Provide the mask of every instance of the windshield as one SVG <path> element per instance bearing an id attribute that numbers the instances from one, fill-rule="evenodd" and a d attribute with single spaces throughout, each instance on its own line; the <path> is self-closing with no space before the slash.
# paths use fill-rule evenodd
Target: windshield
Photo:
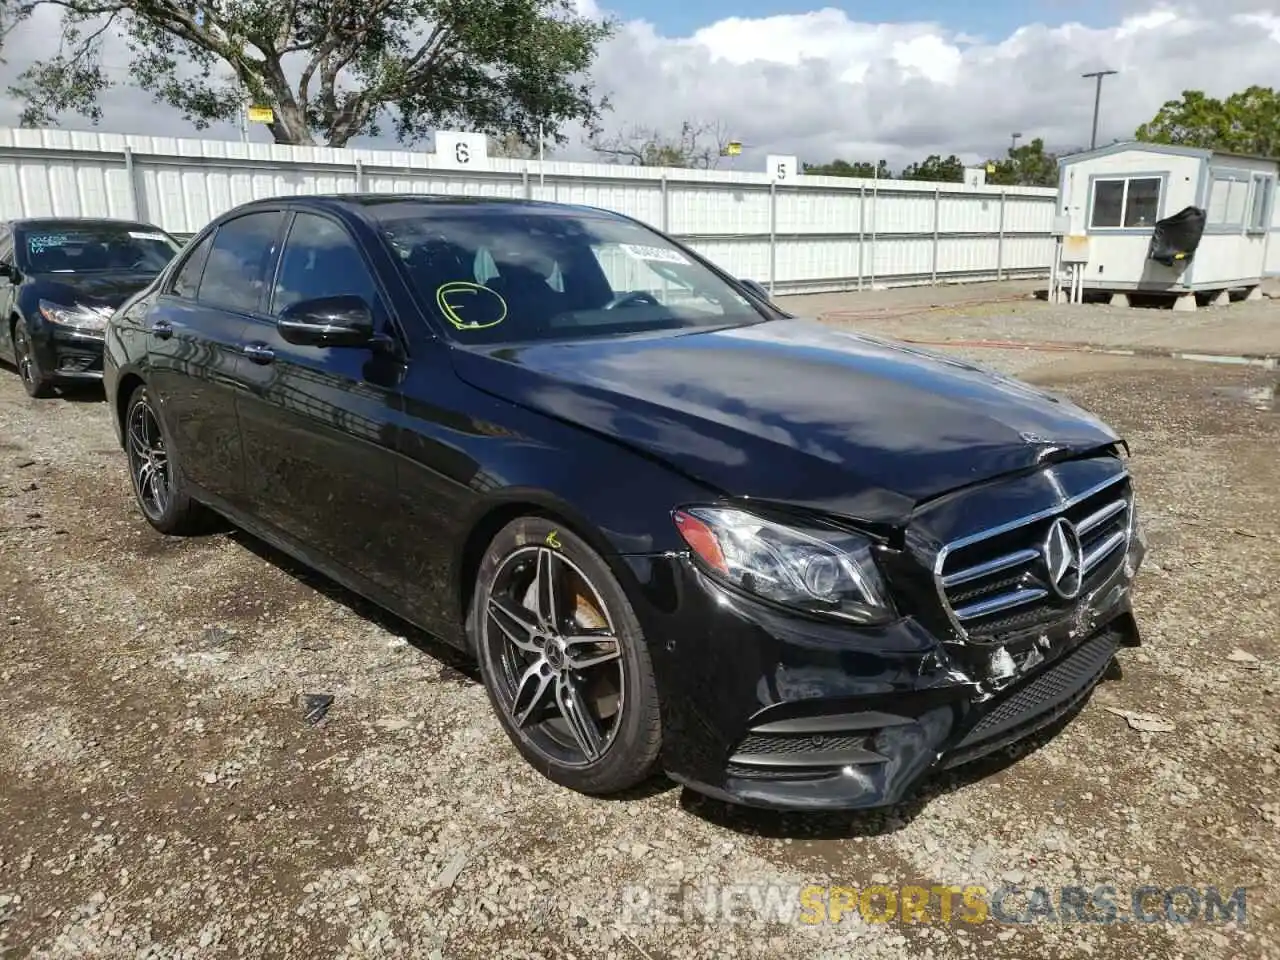
<path id="1" fill-rule="evenodd" d="M 55 224 L 38 227 L 30 227 L 18 232 L 16 245 L 26 270 L 31 273 L 60 273 L 123 272 L 158 274 L 180 249 L 176 241 L 161 231 L 130 224 Z"/>
<path id="2" fill-rule="evenodd" d="M 642 226 L 601 216 L 481 210 L 439 215 L 402 209 L 398 212 L 383 211 L 380 220 L 383 234 L 399 258 L 416 292 L 460 341 L 471 343 L 523 342 L 544 339 L 577 339 L 662 330 L 733 326 L 758 322 L 767 318 L 730 285 L 657 234 Z"/>

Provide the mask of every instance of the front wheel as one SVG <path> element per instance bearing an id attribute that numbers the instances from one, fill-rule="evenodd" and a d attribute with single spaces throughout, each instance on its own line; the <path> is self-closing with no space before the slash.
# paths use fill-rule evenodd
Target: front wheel
<path id="1" fill-rule="evenodd" d="M 187 495 L 174 461 L 173 450 L 166 438 L 146 385 L 140 385 L 133 392 L 128 402 L 124 423 L 131 482 L 138 504 L 149 523 L 160 532 L 168 534 L 185 534 L 198 532 L 204 527 L 201 506 Z"/>
<path id="2" fill-rule="evenodd" d="M 655 680 L 646 643 L 630 603 L 606 563 L 582 539 L 544 518 L 526 517 L 514 521 L 497 534 L 481 562 L 467 624 L 475 642 L 487 692 L 504 730 L 529 763 L 545 776 L 563 786 L 588 794 L 618 793 L 644 780 L 653 772 L 660 751 L 662 735 Z"/>
<path id="3" fill-rule="evenodd" d="M 25 389 L 30 397 L 43 399 L 53 395 L 54 389 L 52 377 L 41 368 L 25 319 L 19 318 L 15 322 L 12 332 L 12 339 L 15 364 Z"/>

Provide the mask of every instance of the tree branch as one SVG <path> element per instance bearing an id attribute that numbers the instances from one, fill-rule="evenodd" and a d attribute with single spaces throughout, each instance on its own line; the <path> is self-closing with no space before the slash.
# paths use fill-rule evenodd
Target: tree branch
<path id="1" fill-rule="evenodd" d="M 270 130 L 279 142 L 312 142 L 313 133 L 323 131 L 329 143 L 340 146 L 353 136 L 376 131 L 384 110 L 392 113 L 401 142 L 414 142 L 445 120 L 499 135 L 509 132 L 527 141 L 541 120 L 559 126 L 575 119 L 594 132 L 607 101 L 594 99 L 589 84 L 577 80 L 589 71 L 599 43 L 611 33 L 612 25 L 575 14 L 568 0 L 274 0 L 167 0 L 0 0 L 0 31 L 10 27 L 2 11 L 18 9 L 24 18 L 41 5 L 62 11 L 62 33 L 68 44 L 60 63 L 45 62 L 31 71 L 24 94 L 48 115 L 67 109 L 98 119 L 98 94 L 108 87 L 96 58 L 102 38 L 112 31 L 123 35 L 132 53 L 132 83 L 151 92 L 157 101 L 176 107 L 198 128 L 234 115 L 245 91 L 277 113 Z M 698 145 L 699 164 L 715 165 L 720 149 Z M 300 54 L 297 66 L 285 58 Z M 221 82 L 223 70 L 235 79 Z"/>

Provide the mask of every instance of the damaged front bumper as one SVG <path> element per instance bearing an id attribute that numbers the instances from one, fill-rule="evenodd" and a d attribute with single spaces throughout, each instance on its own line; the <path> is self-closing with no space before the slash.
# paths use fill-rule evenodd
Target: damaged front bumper
<path id="1" fill-rule="evenodd" d="M 1127 543 L 1123 562 L 1081 599 L 1073 617 L 1007 644 L 958 642 L 924 617 L 907 617 L 884 627 L 858 629 L 791 615 L 719 586 L 683 557 L 627 557 L 641 587 L 640 614 L 650 645 L 663 706 L 664 764 L 670 777 L 699 792 L 734 803 L 779 809 L 840 810 L 877 807 L 900 802 L 932 772 L 982 757 L 1051 724 L 1080 704 L 1103 676 L 1118 646 L 1140 643 L 1130 604 L 1130 586 L 1146 552 L 1140 529 Z"/>

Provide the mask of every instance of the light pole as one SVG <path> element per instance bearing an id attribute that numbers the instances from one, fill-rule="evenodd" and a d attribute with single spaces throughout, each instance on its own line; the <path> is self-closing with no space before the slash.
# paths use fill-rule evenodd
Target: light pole
<path id="1" fill-rule="evenodd" d="M 1096 87 L 1091 139 L 1090 146 L 1091 150 L 1096 148 L 1099 113 L 1102 82 L 1104 77 L 1116 74 L 1116 70 L 1101 70 L 1082 74 L 1082 78 L 1096 78 Z"/>
<path id="2" fill-rule="evenodd" d="M 545 130 L 543 121 L 540 120 L 538 127 L 538 140 L 539 185 L 540 193 L 545 187 L 544 156 L 544 146 Z"/>
<path id="3" fill-rule="evenodd" d="M 1017 146 L 1017 142 L 1022 136 L 1022 132 L 1013 132 L 1011 135 L 1011 151 L 1016 150 Z"/>

